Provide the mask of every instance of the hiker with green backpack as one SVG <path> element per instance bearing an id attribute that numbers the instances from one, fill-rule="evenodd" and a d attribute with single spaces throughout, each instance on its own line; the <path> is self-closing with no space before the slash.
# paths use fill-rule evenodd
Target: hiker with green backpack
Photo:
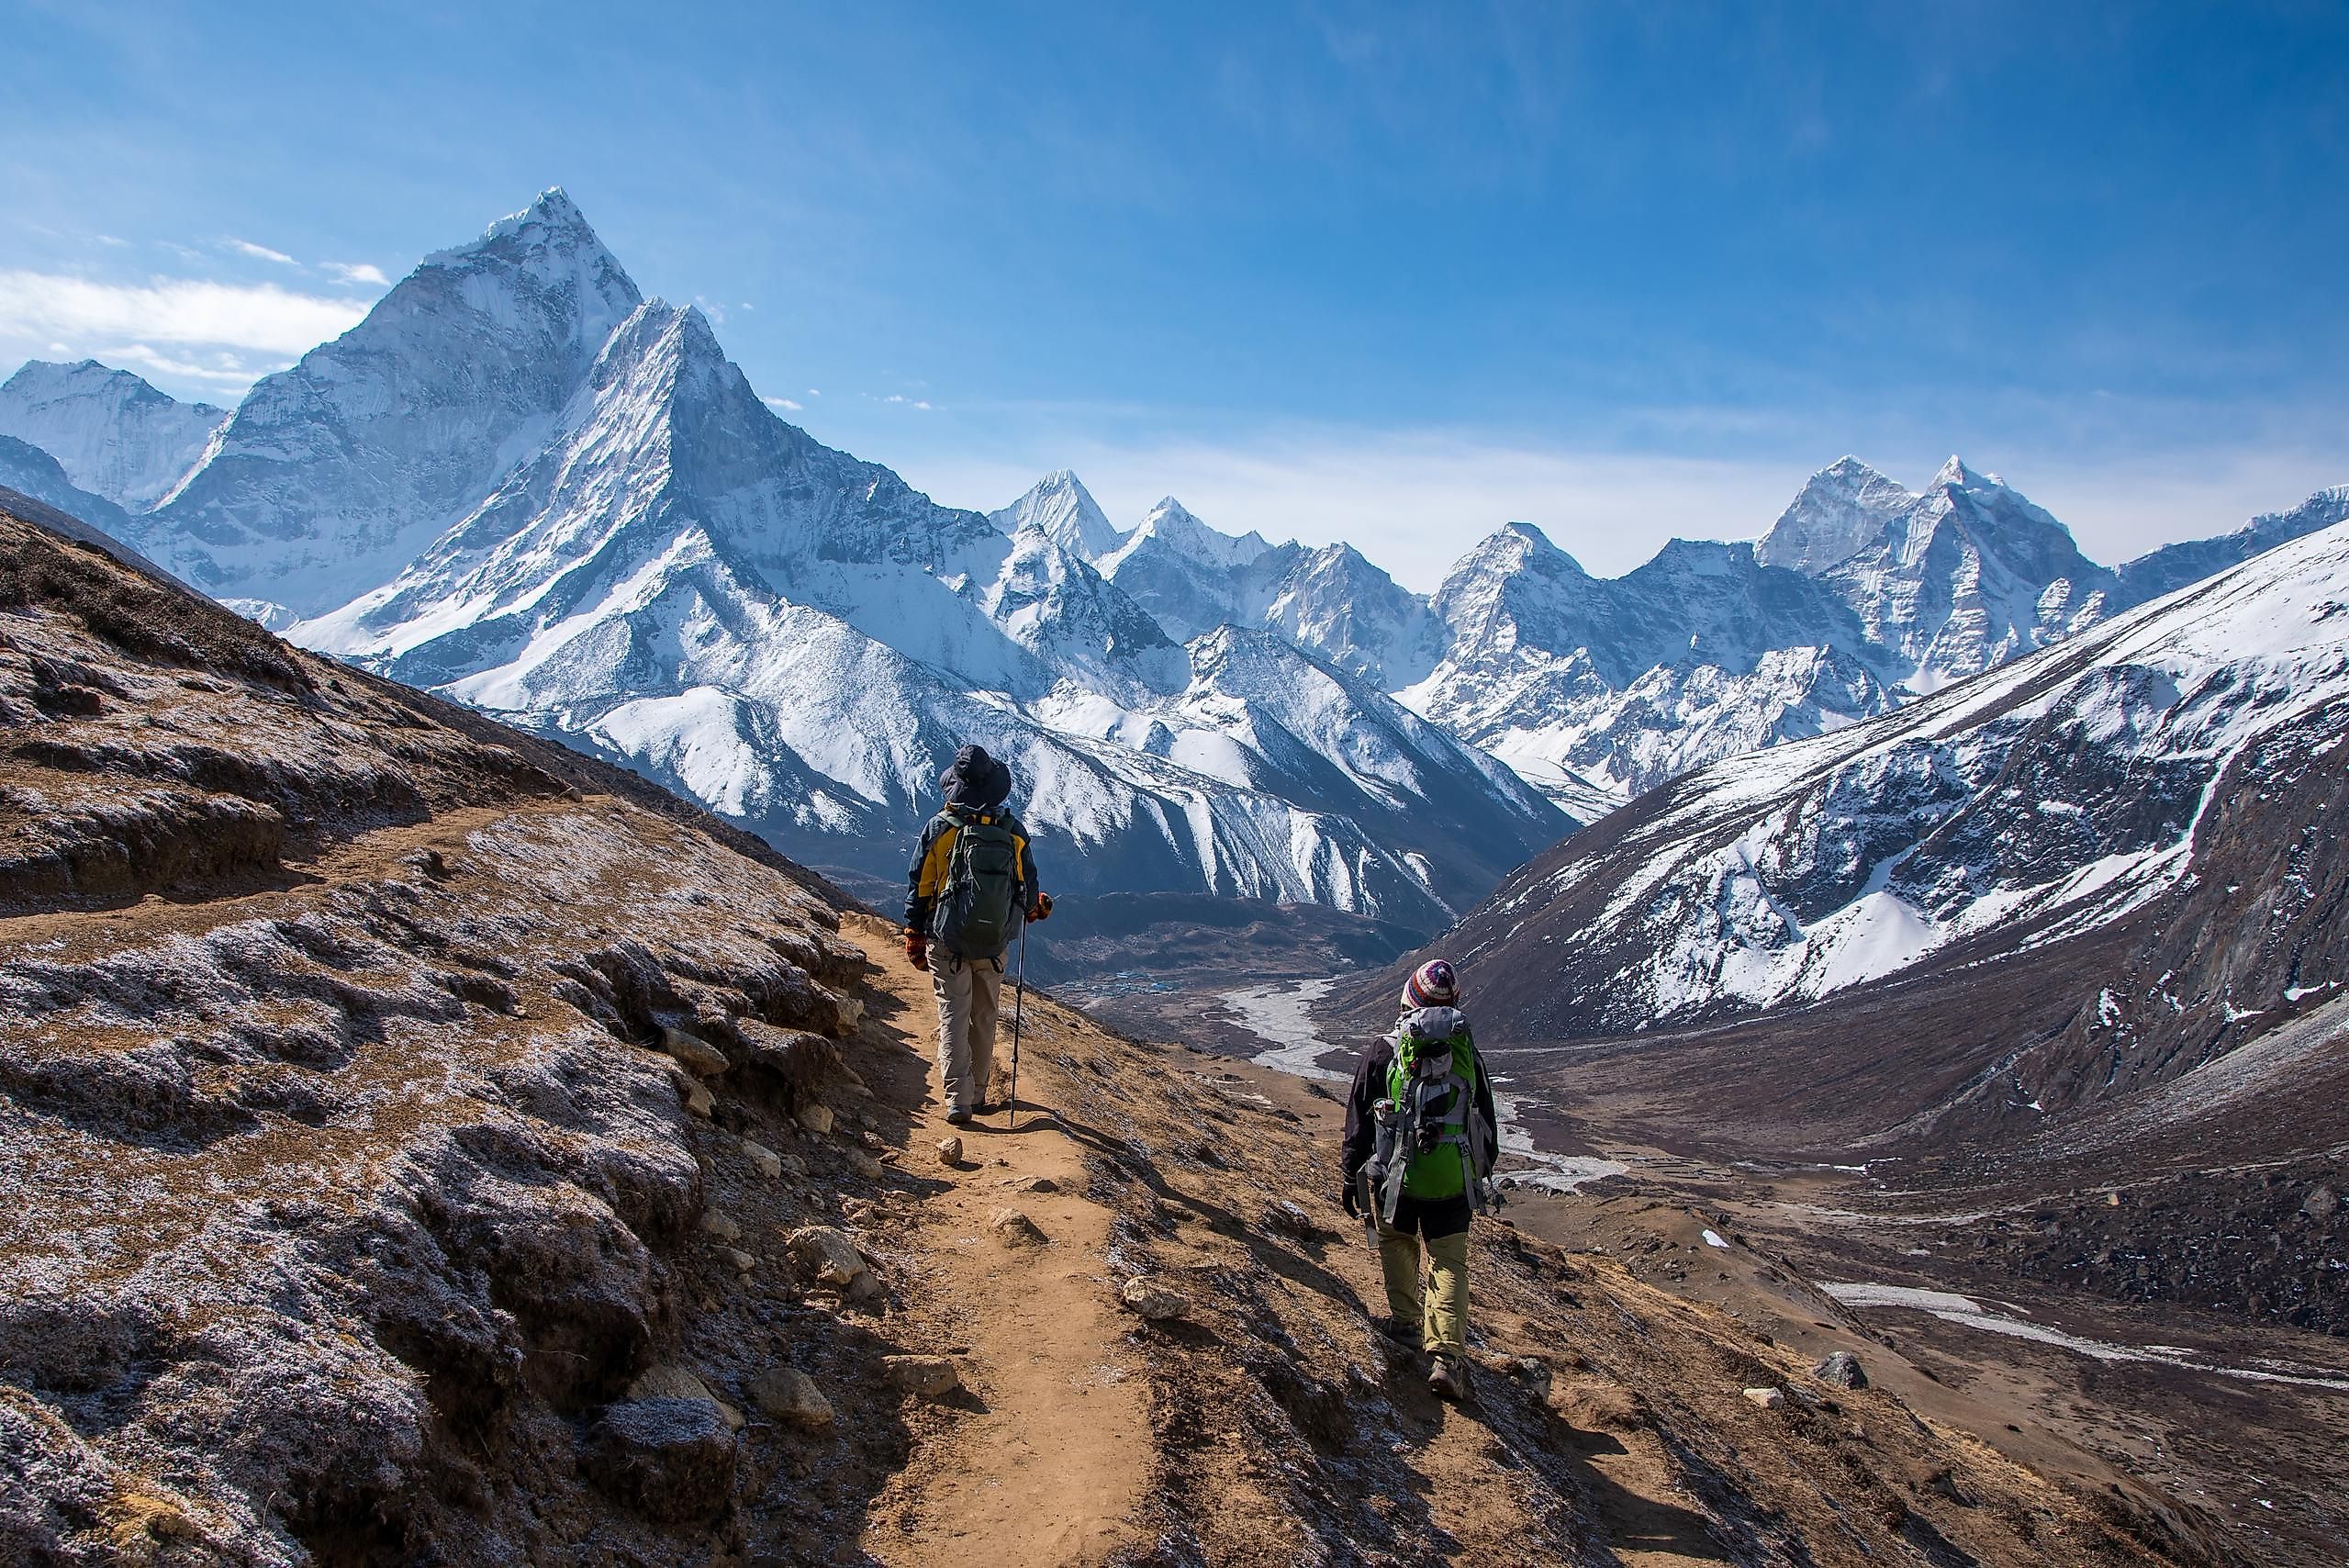
<path id="1" fill-rule="evenodd" d="M 1373 1228 L 1390 1314 L 1377 1322 L 1381 1333 L 1405 1352 L 1430 1352 L 1429 1386 L 1437 1395 L 1458 1401 L 1468 1398 L 1467 1342 L 1469 1233 L 1473 1214 L 1499 1205 L 1491 1177 L 1497 1150 L 1498 1119 L 1490 1085 L 1460 1002 L 1457 976 L 1449 961 L 1436 959 L 1421 965 L 1407 980 L 1396 1030 L 1364 1051 L 1353 1078 L 1341 1154 L 1343 1206 Z M 1427 1283 L 1421 1284 L 1423 1246 Z"/>
<path id="2" fill-rule="evenodd" d="M 1040 890 L 1026 829 L 1006 807 L 1012 783 L 1010 767 L 975 745 L 963 746 L 939 780 L 945 803 L 923 829 L 910 868 L 904 936 L 907 959 L 931 973 L 938 1011 L 938 1061 L 949 1124 L 959 1126 L 1001 1108 L 986 1100 L 993 1063 L 998 1002 L 1006 951 L 1027 922 L 1047 919 L 1053 901 Z"/>

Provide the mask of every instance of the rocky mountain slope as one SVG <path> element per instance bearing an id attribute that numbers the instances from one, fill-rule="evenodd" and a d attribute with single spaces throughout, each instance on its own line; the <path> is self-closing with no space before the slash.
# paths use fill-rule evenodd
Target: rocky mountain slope
<path id="1" fill-rule="evenodd" d="M 2131 1563 L 2220 1560 L 2216 1532 L 2134 1484 L 2047 1480 L 1875 1388 L 1845 1388 L 1728 1318 L 1500 1224 L 1480 1233 L 1478 1403 L 1440 1407 L 1382 1362 L 1360 1306 L 1375 1269 L 1328 1221 L 1329 1128 L 1273 1098 L 1274 1080 L 1113 1037 L 1038 998 L 1028 1010 L 1021 1130 L 976 1126 L 944 1151 L 921 1047 L 924 982 L 893 958 L 889 933 L 759 844 L 633 778 L 452 705 L 305 654 L 106 554 L 0 515 L 0 1555 L 25 1563 L 596 1562 L 1332 1561 Z"/>
<path id="2" fill-rule="evenodd" d="M 206 458 L 210 441 L 230 416 L 209 404 L 181 404 L 132 374 L 85 359 L 71 365 L 32 360 L 0 385 L 0 433 L 42 449 L 56 460 L 74 486 L 131 513 L 151 510 Z"/>

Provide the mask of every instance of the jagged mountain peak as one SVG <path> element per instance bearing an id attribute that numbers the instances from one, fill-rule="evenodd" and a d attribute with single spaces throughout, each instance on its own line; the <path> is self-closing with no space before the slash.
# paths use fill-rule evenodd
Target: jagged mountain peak
<path id="1" fill-rule="evenodd" d="M 1476 577 L 1515 574 L 1532 566 L 1551 577 L 1588 577 L 1577 558 L 1553 543 L 1538 526 L 1528 522 L 1509 521 L 1487 536 L 1450 568 L 1437 599 L 1453 589 L 1455 583 Z"/>
<path id="2" fill-rule="evenodd" d="M 1016 533 L 1024 529 L 1037 529 L 1059 546 L 1094 562 L 1116 550 L 1126 537 L 1110 521 L 1073 471 L 1063 467 L 1047 474 L 1016 501 L 987 515 L 991 523 L 1006 533 Z"/>
<path id="3" fill-rule="evenodd" d="M 1915 502 L 1916 496 L 1862 460 L 1847 454 L 1811 476 L 1756 546 L 1757 558 L 1764 565 L 1783 566 L 1815 575 L 1849 558 L 1875 540 L 1892 520 Z"/>
<path id="4" fill-rule="evenodd" d="M 1133 537 L 1147 534 L 1222 566 L 1239 566 L 1274 548 L 1256 531 L 1236 537 L 1212 527 L 1171 496 L 1166 496 L 1152 507 Z"/>
<path id="5" fill-rule="evenodd" d="M 52 457 L 75 487 L 129 512 L 142 512 L 162 500 L 205 455 L 211 438 L 229 416 L 224 410 L 202 403 L 180 403 L 134 374 L 86 359 L 70 364 L 29 360 L 0 386 L 0 433 L 28 442 Z"/>

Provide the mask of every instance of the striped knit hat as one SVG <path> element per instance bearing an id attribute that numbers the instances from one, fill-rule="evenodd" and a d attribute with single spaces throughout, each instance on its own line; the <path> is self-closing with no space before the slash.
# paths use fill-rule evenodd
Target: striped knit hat
<path id="1" fill-rule="evenodd" d="M 1403 1002 L 1406 1008 L 1418 1008 L 1456 1005 L 1459 998 L 1457 977 L 1451 964 L 1440 958 L 1428 961 L 1414 971 L 1404 989 Z"/>

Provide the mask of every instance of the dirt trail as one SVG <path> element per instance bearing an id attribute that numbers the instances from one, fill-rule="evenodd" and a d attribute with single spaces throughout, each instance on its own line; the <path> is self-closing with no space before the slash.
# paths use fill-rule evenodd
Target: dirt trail
<path id="1" fill-rule="evenodd" d="M 878 1092 L 898 1106 L 916 1108 L 905 1159 L 951 1184 L 923 1202 L 904 1239 L 928 1256 L 926 1313 L 950 1321 L 970 1351 L 972 1395 L 968 1417 L 924 1448 L 874 1502 L 863 1549 L 886 1563 L 964 1561 L 992 1565 L 1100 1563 L 1147 1539 L 1136 1518 L 1151 1473 L 1152 1441 L 1137 1358 L 1123 1339 L 1134 1321 L 1113 1304 L 1107 1269 L 1112 1214 L 1084 1195 L 1089 1183 L 1079 1148 L 1048 1115 L 1056 1073 L 1041 1053 L 1023 1055 L 1020 1126 L 1000 1114 L 960 1129 L 947 1126 L 932 1070 L 928 980 L 902 961 L 891 926 L 853 916 L 842 931 L 863 946 L 878 969 L 874 983 L 904 1004 L 895 1033 L 908 1049 Z M 1045 1238 L 1041 1243 L 1007 1239 L 993 1222 L 1008 1208 L 1023 1215 Z M 965 1157 L 952 1169 L 941 1164 L 936 1145 L 950 1135 L 961 1138 Z M 1008 1014 L 998 1083 L 1010 1067 Z M 1055 1038 L 1060 1026 L 1038 1016 L 1030 1021 Z"/>

